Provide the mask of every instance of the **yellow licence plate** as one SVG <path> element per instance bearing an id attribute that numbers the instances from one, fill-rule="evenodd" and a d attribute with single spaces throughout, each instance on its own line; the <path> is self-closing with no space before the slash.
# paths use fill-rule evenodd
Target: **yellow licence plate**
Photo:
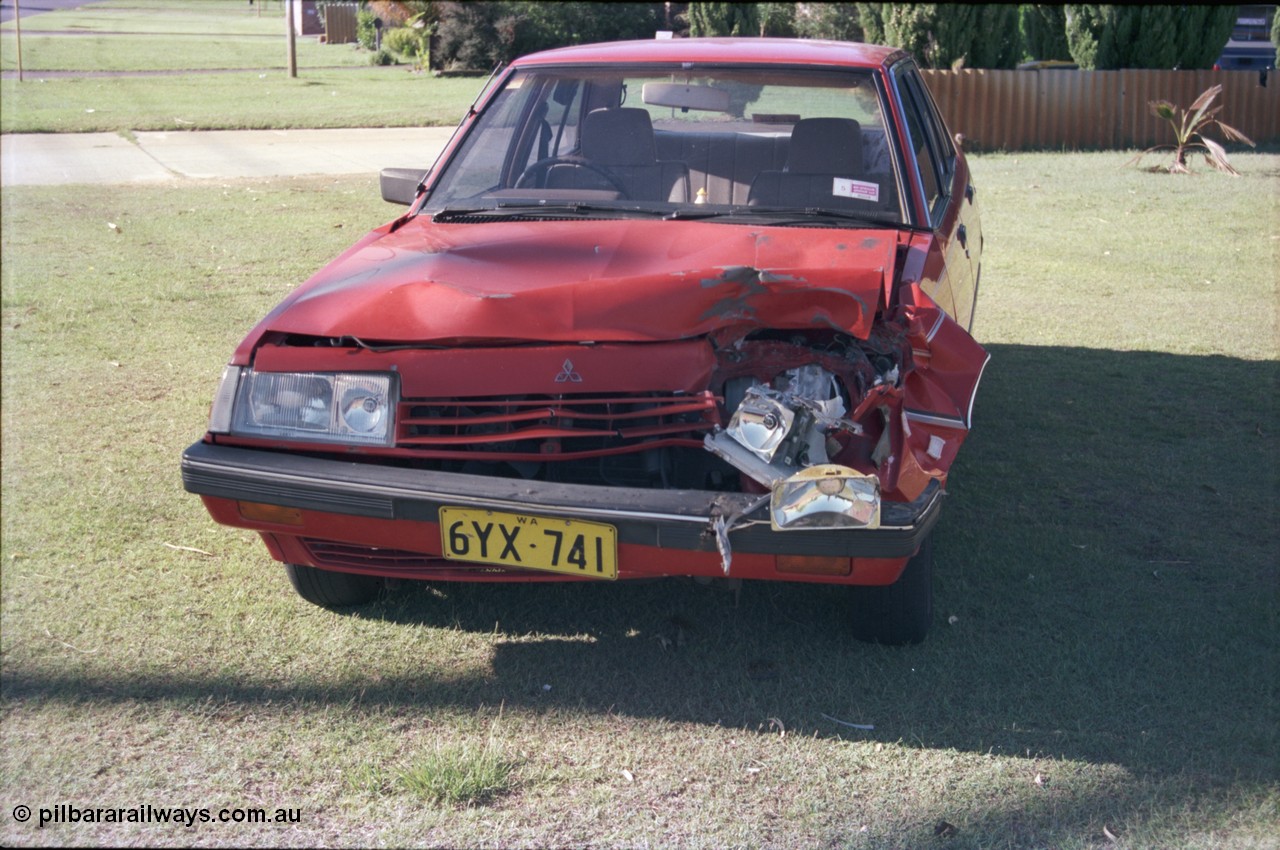
<path id="1" fill-rule="evenodd" d="M 600 523 L 532 515 L 441 506 L 439 513 L 443 552 L 447 559 L 553 572 L 567 575 L 609 579 L 617 578 L 616 531 L 613 526 Z"/>

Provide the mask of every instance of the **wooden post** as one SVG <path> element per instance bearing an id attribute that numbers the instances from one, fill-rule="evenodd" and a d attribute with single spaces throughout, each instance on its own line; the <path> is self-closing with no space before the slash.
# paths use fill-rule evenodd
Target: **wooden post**
<path id="1" fill-rule="evenodd" d="M 15 21 L 15 30 L 17 50 L 16 56 L 17 60 L 18 81 L 22 82 L 24 78 L 23 73 L 22 53 L 21 48 L 20 4 L 19 0 L 14 0 Z"/>
<path id="2" fill-rule="evenodd" d="M 294 0 L 285 0 L 285 14 L 288 37 L 288 70 L 290 78 L 297 78 L 296 38 L 293 19 L 293 10 Z"/>

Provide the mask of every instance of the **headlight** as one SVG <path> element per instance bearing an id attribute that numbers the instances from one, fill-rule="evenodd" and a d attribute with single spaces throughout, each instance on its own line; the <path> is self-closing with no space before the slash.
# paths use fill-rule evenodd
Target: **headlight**
<path id="1" fill-rule="evenodd" d="M 249 369 L 229 370 L 224 375 L 211 417 L 210 430 L 249 436 L 278 437 L 308 441 L 376 445 L 389 445 L 392 439 L 393 380 L 389 373 L 260 373 Z M 234 397 L 230 411 L 226 411 L 226 399 Z"/>
<path id="2" fill-rule="evenodd" d="M 878 528 L 880 521 L 880 495 L 878 478 L 849 468 L 833 464 L 810 467 L 796 474 L 774 487 L 771 499 L 771 518 L 773 530 L 825 530 L 847 528 Z"/>
<path id="3" fill-rule="evenodd" d="M 771 462 L 791 430 L 796 414 L 782 402 L 780 393 L 761 386 L 753 386 L 747 390 L 743 400 L 733 414 L 726 430 L 736 440 L 765 462 Z"/>

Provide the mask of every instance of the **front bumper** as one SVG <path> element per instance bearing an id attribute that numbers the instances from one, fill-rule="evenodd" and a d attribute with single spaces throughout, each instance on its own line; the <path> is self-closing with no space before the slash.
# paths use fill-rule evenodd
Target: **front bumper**
<path id="1" fill-rule="evenodd" d="M 935 481 L 912 503 L 883 503 L 880 528 L 777 532 L 770 529 L 767 503 L 750 510 L 760 496 L 740 493 L 586 486 L 400 468 L 197 442 L 184 451 L 181 464 L 184 489 L 207 499 L 263 503 L 334 516 L 366 519 L 369 532 L 353 542 L 375 547 L 392 544 L 376 537 L 387 521 L 438 524 L 440 506 L 451 506 L 527 513 L 604 522 L 615 526 L 620 549 L 629 547 L 633 557 L 622 559 L 619 576 L 698 574 L 700 569 L 645 568 L 639 561 L 662 563 L 664 553 L 709 553 L 717 563 L 716 519 L 733 519 L 729 535 L 735 560 L 732 575 L 739 575 L 737 556 L 744 556 L 745 577 L 798 579 L 804 576 L 758 575 L 760 560 L 750 556 L 820 556 L 856 559 L 907 559 L 916 552 L 938 518 L 943 492 Z M 421 535 L 423 558 L 440 558 L 439 550 L 430 548 L 431 535 Z M 275 533 L 286 531 L 275 526 L 236 522 L 240 526 Z M 634 557 L 645 549 L 660 550 L 647 559 Z M 343 528 L 359 527 L 359 523 L 345 522 Z"/>

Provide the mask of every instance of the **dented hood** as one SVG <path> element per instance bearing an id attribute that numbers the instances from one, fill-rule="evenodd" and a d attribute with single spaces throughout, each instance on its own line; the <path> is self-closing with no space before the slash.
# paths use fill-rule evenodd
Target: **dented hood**
<path id="1" fill-rule="evenodd" d="M 542 341 L 655 341 L 687 338 L 755 325 L 777 328 L 832 327 L 865 338 L 891 279 L 898 233 L 891 229 L 832 229 L 761 227 L 704 223 L 641 220 L 535 221 L 437 225 L 421 215 L 392 232 L 375 231 L 289 296 L 259 325 L 259 330 L 397 343 L 450 343 L 503 340 Z"/>

